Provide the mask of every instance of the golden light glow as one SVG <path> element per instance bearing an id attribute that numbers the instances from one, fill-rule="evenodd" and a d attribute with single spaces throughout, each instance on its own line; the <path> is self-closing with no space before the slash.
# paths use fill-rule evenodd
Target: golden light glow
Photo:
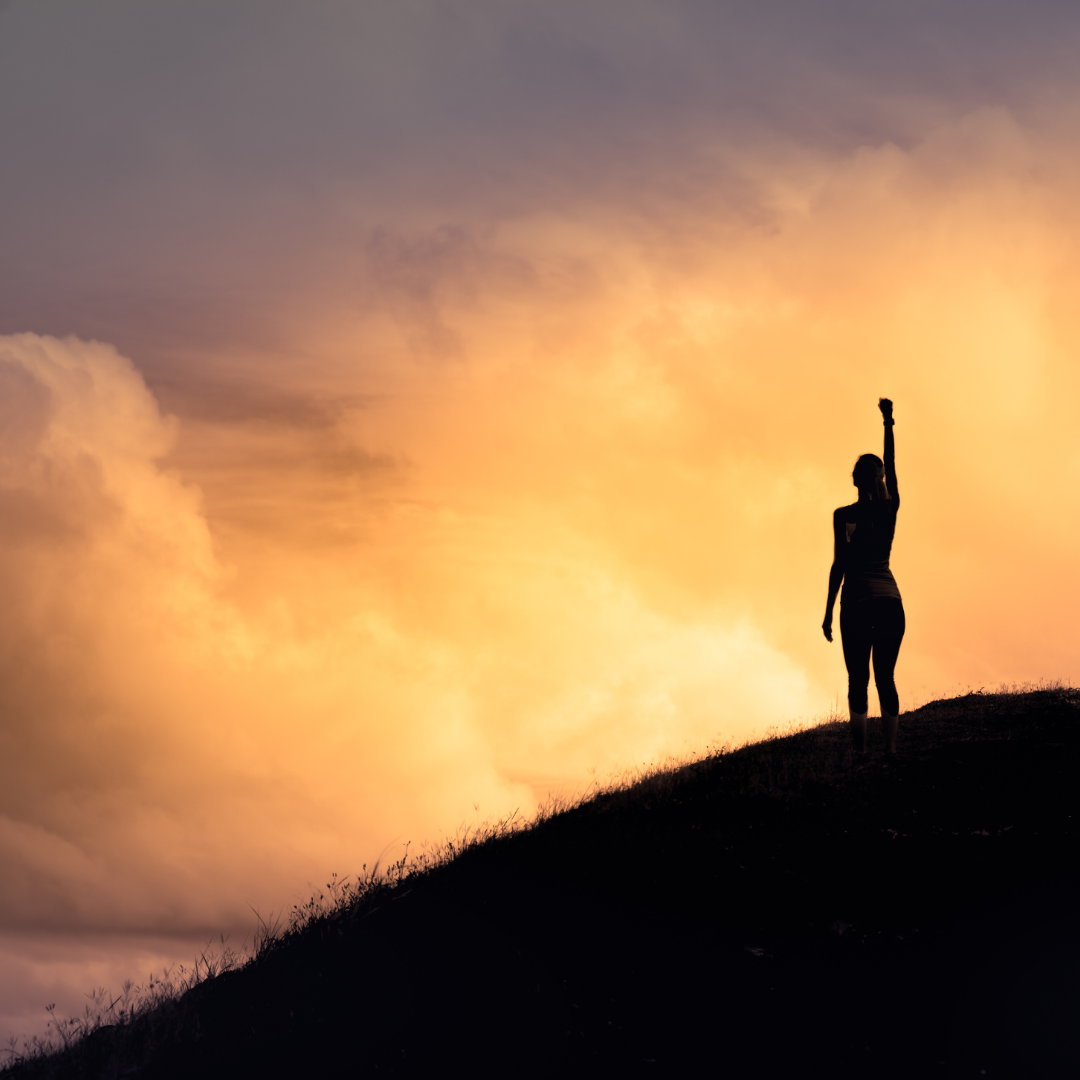
<path id="1" fill-rule="evenodd" d="M 894 398 L 902 505 L 893 562 L 909 618 L 897 676 L 902 709 L 962 687 L 1076 675 L 1075 567 L 1078 367 L 1076 167 L 1000 111 L 977 110 L 906 150 L 887 144 L 840 155 L 769 146 L 736 162 L 757 200 L 753 213 L 733 214 L 726 192 L 660 206 L 654 219 L 587 196 L 557 213 L 509 215 L 495 228 L 386 227 L 353 260 L 333 261 L 287 311 L 267 302 L 275 349 L 227 343 L 192 358 L 188 385 L 152 393 L 138 365 L 107 344 L 26 334 L 0 338 L 0 474 L 3 700 L 8 784 L 22 811 L 0 817 L 1 893 L 8 926 L 200 932 L 250 924 L 249 902 L 266 911 L 295 901 L 308 883 L 517 807 L 528 815 L 549 791 L 579 790 L 618 771 L 825 714 L 846 695 L 842 654 L 821 637 L 833 508 L 854 498 L 849 475 L 858 453 L 881 450 L 877 396 Z"/>

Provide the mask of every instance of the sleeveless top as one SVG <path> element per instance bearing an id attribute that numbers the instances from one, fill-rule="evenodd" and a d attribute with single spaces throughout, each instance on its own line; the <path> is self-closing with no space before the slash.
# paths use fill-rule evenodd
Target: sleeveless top
<path id="1" fill-rule="evenodd" d="M 839 508 L 834 515 L 836 555 L 844 568 L 844 578 L 840 605 L 882 597 L 902 599 L 889 565 L 892 544 L 895 532 L 898 500 L 875 500 Z"/>

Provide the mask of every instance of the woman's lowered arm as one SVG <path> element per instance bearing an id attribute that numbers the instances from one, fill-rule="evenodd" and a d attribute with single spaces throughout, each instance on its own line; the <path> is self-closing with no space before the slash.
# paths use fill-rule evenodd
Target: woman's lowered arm
<path id="1" fill-rule="evenodd" d="M 841 540 L 841 535 L 844 531 L 843 522 L 839 520 L 839 510 L 834 516 L 834 559 L 830 570 L 827 603 L 825 616 L 822 626 L 823 633 L 827 641 L 831 642 L 833 638 L 832 631 L 833 613 L 835 602 L 845 574 L 844 557 L 847 551 Z"/>

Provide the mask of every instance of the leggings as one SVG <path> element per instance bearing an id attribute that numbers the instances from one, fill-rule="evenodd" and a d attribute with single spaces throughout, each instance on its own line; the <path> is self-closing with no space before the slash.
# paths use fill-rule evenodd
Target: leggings
<path id="1" fill-rule="evenodd" d="M 840 625 L 844 657 L 849 677 L 849 706 L 854 713 L 868 712 L 869 667 L 872 652 L 874 673 L 882 714 L 899 715 L 899 701 L 894 679 L 894 670 L 905 629 L 905 616 L 902 602 L 899 598 L 877 597 L 841 606 Z"/>

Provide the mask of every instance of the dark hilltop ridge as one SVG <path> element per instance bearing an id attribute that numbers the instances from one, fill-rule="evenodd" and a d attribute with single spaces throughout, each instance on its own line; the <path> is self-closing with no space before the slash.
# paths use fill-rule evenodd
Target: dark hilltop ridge
<path id="1" fill-rule="evenodd" d="M 254 959 L 77 1040 L 61 1052 L 10 1063 L 4 1080 L 44 1077 L 362 1076 L 463 1074 L 508 1076 L 601 1075 L 1065 1077 L 1080 1074 L 1080 885 L 1076 831 L 1080 690 L 1057 688 L 967 696 L 934 702 L 901 717 L 900 755 L 886 760 L 878 745 L 856 760 L 845 723 L 829 723 L 703 759 L 600 794 L 526 827 L 498 827 L 424 869 L 398 871 L 310 904 L 287 930 L 263 938 Z"/>

